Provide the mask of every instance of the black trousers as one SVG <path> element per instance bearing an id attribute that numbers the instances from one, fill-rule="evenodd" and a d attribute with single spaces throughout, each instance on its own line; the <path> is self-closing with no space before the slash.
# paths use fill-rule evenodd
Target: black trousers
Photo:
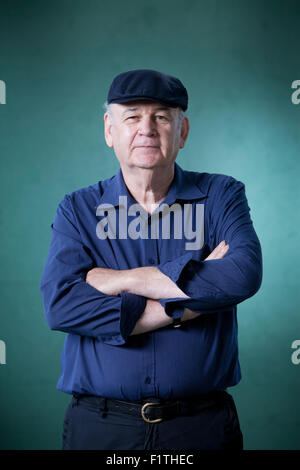
<path id="1" fill-rule="evenodd" d="M 205 409 L 188 416 L 179 416 L 157 423 L 146 423 L 142 417 L 132 415 L 119 411 L 105 410 L 105 399 L 103 399 L 103 406 L 95 407 L 94 397 L 81 399 L 73 397 L 67 408 L 63 425 L 63 450 L 235 450 L 239 451 L 243 449 L 243 437 L 240 427 L 237 411 L 233 398 L 229 393 L 225 391 L 225 400 L 221 403 Z"/>

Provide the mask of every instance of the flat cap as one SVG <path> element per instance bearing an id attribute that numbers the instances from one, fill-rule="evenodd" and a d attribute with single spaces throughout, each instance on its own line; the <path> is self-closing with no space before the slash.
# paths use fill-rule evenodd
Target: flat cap
<path id="1" fill-rule="evenodd" d="M 137 100 L 147 100 L 160 103 L 173 108 L 180 107 L 185 111 L 188 106 L 188 95 L 186 89 L 178 78 L 154 70 L 146 69 L 139 69 L 125 72 L 120 74 L 115 77 L 110 87 L 108 94 L 107 103 L 124 103 Z"/>

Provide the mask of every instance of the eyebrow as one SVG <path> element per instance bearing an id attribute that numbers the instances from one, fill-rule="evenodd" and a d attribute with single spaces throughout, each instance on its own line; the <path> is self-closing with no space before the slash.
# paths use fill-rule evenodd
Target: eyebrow
<path id="1" fill-rule="evenodd" d="M 128 108 L 122 113 L 122 117 L 129 112 L 133 112 L 138 110 L 140 108 L 133 107 L 135 108 Z M 170 113 L 170 109 L 167 107 L 159 107 L 154 109 L 154 112 L 161 111 L 168 111 L 166 112 Z"/>

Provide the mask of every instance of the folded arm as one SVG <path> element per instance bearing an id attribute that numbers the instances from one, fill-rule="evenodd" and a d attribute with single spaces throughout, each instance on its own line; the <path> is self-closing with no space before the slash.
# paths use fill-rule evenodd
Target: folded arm
<path id="1" fill-rule="evenodd" d="M 189 298 L 165 299 L 159 300 L 165 308 L 167 313 L 180 306 L 187 307 L 199 313 L 207 313 L 219 311 L 238 304 L 254 295 L 260 287 L 262 280 L 262 258 L 261 247 L 250 217 L 250 209 L 247 202 L 244 184 L 231 177 L 222 178 L 212 202 L 208 207 L 208 217 L 210 222 L 209 245 L 216 244 L 221 240 L 226 240 L 230 247 L 226 256 L 222 259 L 210 260 L 199 260 L 189 259 L 187 254 L 178 259 L 158 266 L 159 270 L 171 279 Z"/>
<path id="2" fill-rule="evenodd" d="M 127 338 L 135 326 L 138 319 L 144 311 L 146 306 L 146 301 L 145 297 L 125 292 L 118 295 L 108 295 L 89 285 L 86 281 L 86 274 L 95 264 L 88 250 L 81 241 L 80 235 L 75 225 L 70 201 L 67 195 L 58 208 L 54 222 L 51 226 L 52 231 L 49 251 L 40 285 L 43 299 L 46 321 L 51 329 L 86 336 L 101 338 L 103 342 L 114 345 L 124 344 Z"/>
<path id="3" fill-rule="evenodd" d="M 247 203 L 244 184 L 230 177 L 223 178 L 214 199 L 211 203 L 208 216 L 211 222 L 209 238 L 210 244 L 214 246 L 221 240 L 225 240 L 230 245 L 230 249 L 225 257 L 209 257 L 200 261 L 192 259 L 192 252 L 187 252 L 181 257 L 155 267 L 143 267 L 119 272 L 118 285 L 122 292 L 132 293 L 158 300 L 170 316 L 175 309 L 184 307 L 199 313 L 209 313 L 226 309 L 243 301 L 255 294 L 261 285 L 262 275 L 262 261 L 261 248 L 250 217 L 250 210 Z M 114 275 L 113 271 L 107 276 L 97 269 L 91 273 L 98 281 L 101 289 L 109 288 L 109 277 Z"/>
<path id="4" fill-rule="evenodd" d="M 183 321 L 194 318 L 200 314 L 218 311 L 241 302 L 255 293 L 260 286 L 262 275 L 262 261 L 260 245 L 251 221 L 243 184 L 229 177 L 214 203 L 219 209 L 217 218 L 212 211 L 210 215 L 211 222 L 210 246 L 215 246 L 221 240 L 226 240 L 230 245 L 230 250 L 225 257 L 228 246 L 222 251 L 220 245 L 203 261 L 192 260 L 191 251 L 181 257 L 155 267 L 145 267 L 119 271 L 105 268 L 92 268 L 95 264 L 87 248 L 83 245 L 75 223 L 70 201 L 67 196 L 59 206 L 52 229 L 51 243 L 40 287 L 43 295 L 46 319 L 51 329 L 100 338 L 109 344 L 117 345 L 124 344 L 130 334 L 139 334 L 169 325 L 173 321 L 171 317 L 182 316 Z"/>
<path id="5" fill-rule="evenodd" d="M 173 323 L 173 317 L 166 314 L 165 309 L 158 301 L 153 299 L 159 298 L 157 291 L 161 297 L 176 295 L 183 298 L 188 297 L 169 278 L 160 272 L 157 268 L 136 268 L 129 270 L 116 270 L 101 268 L 94 268 L 87 273 L 86 282 L 103 292 L 110 294 L 116 295 L 130 291 L 130 289 L 141 292 L 147 292 L 148 296 L 154 298 L 148 298 L 144 312 L 138 320 L 131 334 L 132 335 L 140 334 L 164 327 Z M 209 260 L 224 258 L 228 250 L 229 246 L 223 240 L 206 259 Z M 180 307 L 176 315 L 181 317 L 181 322 L 197 318 L 200 314 L 189 309 Z M 150 274 L 151 280 L 149 290 L 147 280 Z"/>

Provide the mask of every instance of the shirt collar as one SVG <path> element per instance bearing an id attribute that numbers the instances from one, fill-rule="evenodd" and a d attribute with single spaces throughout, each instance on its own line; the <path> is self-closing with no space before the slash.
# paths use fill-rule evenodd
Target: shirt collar
<path id="1" fill-rule="evenodd" d="M 199 199 L 204 197 L 208 194 L 196 184 L 195 178 L 193 178 L 193 172 L 185 171 L 175 161 L 174 166 L 174 177 L 172 181 L 166 197 L 161 203 L 171 205 L 178 199 L 189 200 Z M 107 185 L 101 197 L 101 204 L 109 204 L 115 207 L 119 206 L 119 196 L 127 196 L 129 205 L 137 203 L 137 202 L 131 195 L 128 190 L 124 180 L 121 168 L 119 168 L 117 174 L 113 176 Z"/>

